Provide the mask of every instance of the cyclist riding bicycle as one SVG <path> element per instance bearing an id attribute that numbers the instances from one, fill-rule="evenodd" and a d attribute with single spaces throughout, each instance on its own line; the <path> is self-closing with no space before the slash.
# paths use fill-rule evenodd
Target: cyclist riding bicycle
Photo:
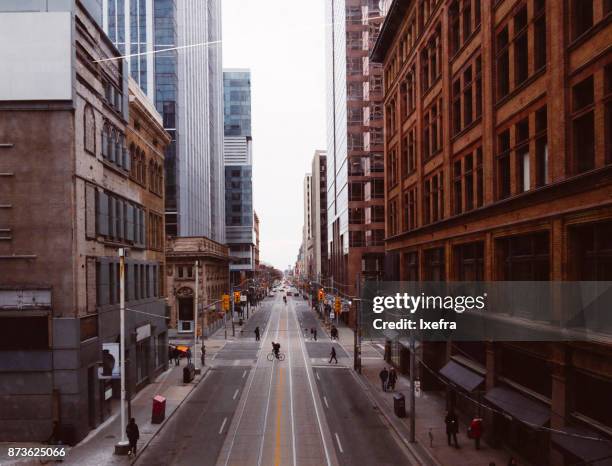
<path id="1" fill-rule="evenodd" d="M 279 358 L 279 353 L 281 345 L 278 343 L 272 342 L 272 351 L 277 359 Z"/>

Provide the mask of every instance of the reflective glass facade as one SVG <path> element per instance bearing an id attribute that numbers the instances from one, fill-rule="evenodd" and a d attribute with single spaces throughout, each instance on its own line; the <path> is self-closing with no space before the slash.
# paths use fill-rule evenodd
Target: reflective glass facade
<path id="1" fill-rule="evenodd" d="M 227 136 L 251 136 L 251 93 L 250 72 L 241 70 L 225 70 L 223 82 L 224 88 L 224 134 Z"/>

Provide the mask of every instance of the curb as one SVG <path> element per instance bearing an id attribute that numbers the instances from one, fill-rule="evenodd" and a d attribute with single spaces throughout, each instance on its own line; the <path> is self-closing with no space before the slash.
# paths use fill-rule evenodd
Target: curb
<path id="1" fill-rule="evenodd" d="M 149 445 L 158 435 L 162 431 L 166 424 L 181 407 L 184 402 L 191 396 L 197 386 L 204 380 L 211 370 L 211 366 L 206 366 L 207 370 L 203 373 L 199 381 L 191 386 L 193 387 L 188 393 L 179 403 L 176 407 L 164 420 L 161 424 L 160 427 L 151 437 L 146 443 L 142 445 L 137 454 L 129 461 L 132 466 L 139 458 Z"/>

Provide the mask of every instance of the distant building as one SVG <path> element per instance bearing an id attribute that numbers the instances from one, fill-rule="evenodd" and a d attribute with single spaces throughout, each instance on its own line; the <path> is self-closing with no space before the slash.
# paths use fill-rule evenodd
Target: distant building
<path id="1" fill-rule="evenodd" d="M 256 244 L 253 203 L 252 170 L 251 107 L 250 70 L 224 70 L 224 116 L 225 138 L 224 142 L 225 186 L 226 241 L 229 246 L 232 259 L 230 270 L 232 283 L 237 284 L 252 276 L 255 269 L 255 252 Z"/>
<path id="2" fill-rule="evenodd" d="M 307 173 L 304 178 L 303 183 L 303 214 L 302 243 L 304 249 L 303 254 L 303 272 L 306 277 L 312 277 L 313 273 L 312 272 L 311 267 L 314 262 L 313 251 L 313 239 L 312 216 L 312 191 L 311 186 L 312 178 L 311 174 Z"/>
<path id="3" fill-rule="evenodd" d="M 383 83 L 382 68 L 380 64 L 369 62 L 369 51 L 374 46 L 383 17 L 379 2 L 368 0 L 330 0 L 325 2 L 326 14 L 327 131 L 327 219 L 328 227 L 327 244 L 329 264 L 328 275 L 343 293 L 354 294 L 357 273 L 363 279 L 381 279 L 384 271 L 384 184 L 382 87 Z M 354 325 L 355 309 L 342 315 L 349 324 Z"/>
<path id="4" fill-rule="evenodd" d="M 127 355 L 128 391 L 133 394 L 167 367 L 167 338 L 164 296 L 163 174 L 164 150 L 171 140 L 152 104 L 128 77 L 118 51 L 79 1 L 63 9 L 32 11 L 30 3 L 10 2 L 14 6 L 0 5 L 0 29 L 13 40 L 0 44 L 0 61 L 6 66 L 0 74 L 0 155 L 2 159 L 2 181 L 0 185 L 0 384 L 6 397 L 10 398 L 11 410 L 0 413 L 0 439 L 4 441 L 44 441 L 50 437 L 54 421 L 59 421 L 64 441 L 72 445 L 109 416 L 112 398 L 119 398 L 119 381 L 106 376 L 101 369 L 106 349 L 118 361 L 119 321 L 119 247 L 129 248 L 125 271 Z"/>
<path id="5" fill-rule="evenodd" d="M 254 221 L 255 243 L 255 248 L 254 252 L 255 262 L 255 269 L 257 270 L 260 265 L 260 222 L 259 217 L 255 211 L 254 213 Z"/>
<path id="6" fill-rule="evenodd" d="M 326 161 L 327 159 L 325 151 L 317 150 L 313 157 L 312 164 L 311 187 L 311 222 L 312 234 L 311 277 L 314 279 L 319 279 L 327 276 L 328 259 L 327 250 L 327 167 Z"/>
<path id="7" fill-rule="evenodd" d="M 221 307 L 218 302 L 224 294 L 230 293 L 229 280 L 229 259 L 227 246 L 204 237 L 179 237 L 167 239 L 166 247 L 167 269 L 167 293 L 170 310 L 170 326 L 177 329 L 179 333 L 193 333 L 194 327 L 195 293 L 197 285 L 198 295 L 198 333 L 207 335 L 216 328 L 217 323 L 221 318 Z M 196 271 L 195 266 L 197 260 L 199 284 L 195 282 Z"/>

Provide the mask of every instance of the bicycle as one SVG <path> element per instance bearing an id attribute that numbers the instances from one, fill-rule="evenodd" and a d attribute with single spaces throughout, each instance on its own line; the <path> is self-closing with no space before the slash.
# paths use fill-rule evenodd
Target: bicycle
<path id="1" fill-rule="evenodd" d="M 269 361 L 273 361 L 275 357 L 275 356 L 274 352 L 270 352 L 267 356 L 267 360 Z M 284 361 L 285 357 L 285 354 L 280 352 L 278 354 L 278 360 L 280 361 Z"/>

